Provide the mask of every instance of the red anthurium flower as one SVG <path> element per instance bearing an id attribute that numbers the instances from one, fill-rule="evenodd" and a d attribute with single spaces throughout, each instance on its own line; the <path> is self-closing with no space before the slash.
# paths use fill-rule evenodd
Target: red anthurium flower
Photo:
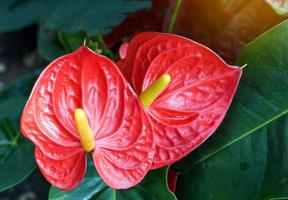
<path id="1" fill-rule="evenodd" d="M 163 79 L 163 75 L 169 77 L 168 84 L 165 90 L 157 97 L 153 94 L 154 101 L 146 102 L 147 98 L 144 98 L 144 104 L 151 119 L 154 130 L 154 140 L 156 144 L 156 150 L 152 168 L 158 168 L 173 163 L 186 155 L 202 143 L 217 129 L 224 117 L 231 102 L 238 84 L 242 72 L 241 68 L 228 65 L 213 52 L 207 48 L 197 43 L 186 38 L 170 34 L 151 32 L 148 32 L 139 34 L 133 38 L 129 45 L 125 44 L 125 48 L 121 48 L 125 57 L 117 63 L 119 67 L 138 95 L 143 103 L 143 96 L 147 96 L 147 90 L 154 92 L 150 87 L 156 80 Z"/>
<path id="2" fill-rule="evenodd" d="M 64 56 L 51 63 L 40 76 L 24 109 L 21 121 L 21 132 L 36 145 L 35 155 L 38 166 L 45 177 L 53 186 L 66 190 L 76 187 L 84 177 L 86 169 L 86 154 L 91 151 L 95 166 L 103 180 L 112 188 L 128 188 L 141 181 L 149 169 L 153 160 L 154 148 L 152 129 L 150 122 L 137 97 L 131 89 L 128 83 L 123 77 L 115 64 L 108 59 L 91 51 L 87 47 L 83 46 L 73 53 Z"/>

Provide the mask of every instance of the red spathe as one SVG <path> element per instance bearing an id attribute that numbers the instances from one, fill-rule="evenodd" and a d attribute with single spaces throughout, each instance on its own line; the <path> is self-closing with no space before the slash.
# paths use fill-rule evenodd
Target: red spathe
<path id="1" fill-rule="evenodd" d="M 119 67 L 135 91 L 137 95 L 144 91 L 150 84 L 165 72 L 171 76 L 171 81 L 168 86 L 164 91 L 151 105 L 147 110 L 152 122 L 156 150 L 152 168 L 157 168 L 174 163 L 202 144 L 218 128 L 224 117 L 230 105 L 239 82 L 242 72 L 241 68 L 226 64 L 222 59 L 209 49 L 193 41 L 186 38 L 170 34 L 151 32 L 145 32 L 137 35 L 133 38 L 128 47 L 126 57 L 118 62 Z"/>
<path id="2" fill-rule="evenodd" d="M 83 46 L 76 51 L 55 60 L 41 74 L 24 109 L 21 121 L 21 132 L 36 145 L 35 154 L 37 164 L 46 179 L 54 186 L 64 190 L 69 190 L 75 188 L 85 176 L 86 168 L 86 154 L 82 149 L 73 116 L 75 109 L 82 108 L 86 113 L 94 135 L 95 145 L 92 155 L 97 171 L 106 183 L 112 188 L 121 189 L 132 187 L 142 180 L 150 168 L 154 154 L 154 145 L 151 124 L 137 97 L 114 63 L 107 58 L 97 54 Z"/>

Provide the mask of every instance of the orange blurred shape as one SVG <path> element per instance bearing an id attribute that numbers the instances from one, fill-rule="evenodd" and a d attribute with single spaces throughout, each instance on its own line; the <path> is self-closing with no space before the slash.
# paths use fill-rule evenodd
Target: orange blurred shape
<path id="1" fill-rule="evenodd" d="M 173 33 L 179 34 L 190 38 L 206 45 L 210 47 L 229 63 L 234 63 L 239 53 L 243 46 L 251 41 L 271 27 L 286 19 L 288 17 L 278 15 L 269 4 L 264 0 L 208 0 L 204 1 L 190 0 L 183 0 L 176 22 Z"/>

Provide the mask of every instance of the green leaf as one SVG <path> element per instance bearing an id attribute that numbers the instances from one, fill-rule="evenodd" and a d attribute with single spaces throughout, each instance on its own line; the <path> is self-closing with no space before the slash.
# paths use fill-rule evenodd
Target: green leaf
<path id="1" fill-rule="evenodd" d="M 46 29 L 40 26 L 38 34 L 38 51 L 41 56 L 48 61 L 52 61 L 57 58 L 63 55 L 74 51 L 84 44 L 86 41 L 86 46 L 100 54 L 101 54 L 113 60 L 115 59 L 115 55 L 113 54 L 112 50 L 108 48 L 108 47 L 104 41 L 102 36 L 98 36 L 88 37 L 82 32 L 72 33 L 66 33 L 46 30 Z"/>
<path id="2" fill-rule="evenodd" d="M 0 192 L 5 190 L 16 185 L 25 179 L 36 168 L 36 164 L 34 158 L 34 147 L 28 140 L 24 139 L 19 131 L 19 121 L 24 105 L 26 101 L 26 98 L 19 98 L 5 101 L 0 104 L 0 181 Z"/>
<path id="3" fill-rule="evenodd" d="M 57 32 L 55 31 L 46 30 L 46 29 L 40 26 L 39 28 L 37 42 L 37 48 L 40 55 L 45 59 L 49 61 L 51 61 L 67 53 L 66 51 L 59 40 L 57 34 Z"/>
<path id="4" fill-rule="evenodd" d="M 288 45 L 287 41 L 288 21 L 285 21 L 262 35 L 246 47 L 239 58 L 238 65 L 248 64 L 244 71 L 238 90 L 228 114 L 221 126 L 214 135 L 197 150 L 185 159 L 174 166 L 178 170 L 183 173 L 179 176 L 178 194 L 181 199 L 202 199 L 206 194 L 206 199 L 229 199 L 233 197 L 240 199 L 256 199 L 257 195 L 258 189 L 262 187 L 262 181 L 264 177 L 262 172 L 263 160 L 262 153 L 272 151 L 268 146 L 269 142 L 262 135 L 256 133 L 262 132 L 269 123 L 273 122 L 288 113 Z M 252 179 L 244 179 L 243 173 L 240 173 L 239 166 L 243 168 L 247 168 L 247 163 L 253 172 L 250 173 Z M 271 135 L 276 141 L 279 133 L 274 131 Z M 283 161 L 281 167 L 286 168 L 288 163 Z M 274 167 L 273 162 L 269 162 L 266 167 Z M 281 153 L 286 154 L 287 148 L 285 147 Z M 211 171 L 215 166 L 215 171 Z M 245 198 L 246 194 L 250 198 Z M 280 184 L 280 178 L 277 183 Z"/>
<path id="5" fill-rule="evenodd" d="M 18 30 L 25 27 L 29 26 L 37 22 L 38 19 L 41 15 L 42 14 L 45 7 L 43 5 L 44 1 L 42 0 L 1 0 L 0 3 L 0 32 L 5 32 Z"/>
<path id="6" fill-rule="evenodd" d="M 169 192 L 166 180 L 167 172 L 168 168 L 163 168 L 149 172 L 141 183 L 128 190 L 118 190 L 112 189 L 105 184 L 97 173 L 92 161 L 90 159 L 88 162 L 88 167 L 86 176 L 82 183 L 75 189 L 71 191 L 62 191 L 54 187 L 51 187 L 49 195 L 49 200 L 73 200 L 84 199 L 88 200 L 93 199 L 102 200 L 158 200 L 162 199 L 169 200 L 175 200 L 176 198 L 173 193 Z"/>
<path id="7" fill-rule="evenodd" d="M 67 52 L 71 52 L 74 51 L 79 48 L 79 47 L 83 45 L 84 41 L 86 38 L 85 34 L 81 32 L 72 33 L 68 33 L 58 32 L 58 38 L 62 45 L 66 50 Z"/>
<path id="8" fill-rule="evenodd" d="M 221 152 L 196 166 L 191 170 L 184 172 L 178 177 L 178 181 L 176 194 L 179 199 L 196 199 L 212 199 L 210 200 L 227 199 L 240 200 L 247 199 L 252 200 L 257 199 L 262 200 L 287 197 L 288 200 L 288 114 L 269 125 L 257 131 L 253 134 Z"/>
<path id="9" fill-rule="evenodd" d="M 0 89 L 0 103 L 10 98 L 14 98 L 25 97 L 27 98 L 30 94 L 33 86 L 39 74 L 39 72 L 33 72 L 35 73 L 28 74 L 16 80 L 11 82 L 8 84 L 2 89 Z"/>
<path id="10" fill-rule="evenodd" d="M 81 1 L 77 0 L 53 0 L 51 6 L 49 13 L 46 13 L 45 20 L 43 24 L 47 27 L 51 29 L 56 29 L 65 32 L 69 32 L 74 33 L 80 31 L 85 31 L 88 36 L 95 35 L 102 35 L 107 33 L 111 31 L 113 26 L 114 27 L 121 23 L 124 19 L 127 13 L 134 12 L 141 9 L 150 8 L 151 2 L 147 0 L 104 0 L 85 0 Z"/>
<path id="11" fill-rule="evenodd" d="M 22 181 L 35 169 L 36 165 L 34 159 L 34 149 L 33 145 L 20 134 L 19 129 L 19 123 L 22 110 L 30 92 L 39 73 L 35 72 L 36 73 L 29 74 L 17 80 L 10 83 L 3 88 L 0 92 L 0 181 L 0 192 L 5 190 L 16 185 Z"/>
<path id="12" fill-rule="evenodd" d="M 37 22 L 47 28 L 54 30 L 58 30 L 65 32 L 75 33 L 79 31 L 84 31 L 88 36 L 105 34 L 111 31 L 113 27 L 119 25 L 124 19 L 127 14 L 143 9 L 147 9 L 151 7 L 151 1 L 147 0 L 81 0 L 83 1 L 75 0 L 0 0 L 0 32 L 13 31 L 33 24 Z"/>
<path id="13" fill-rule="evenodd" d="M 59 57 L 63 55 L 74 51 L 80 47 L 83 43 L 85 39 L 85 34 L 80 32 L 74 33 L 65 33 L 54 31 L 48 30 L 41 26 L 39 27 L 38 36 L 38 42 L 37 40 L 38 50 L 39 54 L 45 59 L 49 61 L 52 61 Z"/>

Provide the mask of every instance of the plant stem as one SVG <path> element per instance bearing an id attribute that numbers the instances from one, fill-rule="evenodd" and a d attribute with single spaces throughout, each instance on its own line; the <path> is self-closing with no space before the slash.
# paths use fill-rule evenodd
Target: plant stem
<path id="1" fill-rule="evenodd" d="M 18 144 L 19 139 L 21 136 L 20 132 L 12 141 L 11 144 L 13 147 L 16 147 Z"/>
<path id="2" fill-rule="evenodd" d="M 180 8 L 182 1 L 183 0 L 174 0 L 176 1 L 175 4 L 172 14 L 171 18 L 169 23 L 167 32 L 170 33 L 172 33 L 175 25 L 176 21 Z"/>

